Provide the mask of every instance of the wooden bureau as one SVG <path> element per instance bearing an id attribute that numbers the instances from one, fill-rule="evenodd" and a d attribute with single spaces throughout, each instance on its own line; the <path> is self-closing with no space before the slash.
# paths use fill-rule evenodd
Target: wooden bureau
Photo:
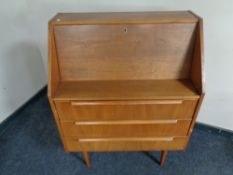
<path id="1" fill-rule="evenodd" d="M 113 13 L 58 13 L 49 23 L 49 50 L 48 95 L 50 103 L 65 150 L 69 152 L 82 152 L 88 167 L 90 163 L 87 152 L 108 151 L 135 151 L 162 150 L 161 166 L 164 162 L 168 150 L 185 150 L 190 137 L 204 96 L 203 59 L 203 38 L 202 19 L 190 11 L 178 11 L 176 12 L 135 12 Z"/>

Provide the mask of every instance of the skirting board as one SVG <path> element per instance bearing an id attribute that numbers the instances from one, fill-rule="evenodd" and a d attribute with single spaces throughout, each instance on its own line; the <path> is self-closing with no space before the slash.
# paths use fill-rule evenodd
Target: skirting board
<path id="1" fill-rule="evenodd" d="M 1 123 L 0 124 L 0 135 L 9 127 L 13 120 L 15 120 L 20 112 L 29 106 L 29 104 L 36 100 L 37 100 L 38 97 L 45 95 L 47 95 L 47 85 L 40 90 L 31 98 L 24 104 L 11 115 L 7 118 Z M 221 135 L 227 137 L 233 137 L 233 131 L 228 130 L 221 128 L 209 125 L 201 123 L 202 122 L 197 122 L 194 129 L 197 129 L 209 132 L 214 134 Z"/>
<path id="2" fill-rule="evenodd" d="M 195 128 L 193 129 L 197 129 L 209 132 L 209 133 L 213 133 L 214 134 L 223 136 L 228 137 L 232 137 L 233 139 L 233 131 L 218 127 L 206 124 L 200 122 L 196 122 Z"/>

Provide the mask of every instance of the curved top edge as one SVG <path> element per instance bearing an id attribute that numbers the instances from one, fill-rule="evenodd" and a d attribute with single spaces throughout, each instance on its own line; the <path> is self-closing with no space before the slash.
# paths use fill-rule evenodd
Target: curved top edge
<path id="1" fill-rule="evenodd" d="M 50 20 L 50 23 L 57 25 L 81 24 L 119 24 L 126 23 L 130 24 L 145 23 L 197 23 L 200 19 L 190 11 L 157 11 L 155 12 L 149 11 L 147 12 L 112 12 L 90 13 L 59 13 Z"/>

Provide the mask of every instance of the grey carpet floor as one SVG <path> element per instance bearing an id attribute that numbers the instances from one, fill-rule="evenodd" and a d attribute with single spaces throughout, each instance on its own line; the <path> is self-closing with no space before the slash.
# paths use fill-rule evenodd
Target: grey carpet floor
<path id="1" fill-rule="evenodd" d="M 158 163 L 160 156 L 160 152 L 123 152 L 101 153 L 90 153 L 91 164 L 91 168 L 88 170 L 83 162 L 81 154 L 77 153 L 65 153 L 62 146 L 49 105 L 45 92 L 43 94 L 34 100 L 18 113 L 16 118 L 12 120 L 6 129 L 1 131 L 0 136 L 0 175 L 80 175 L 84 174 L 93 175 L 178 175 L 233 175 L 233 136 L 226 136 L 219 134 L 209 132 L 206 130 L 195 128 L 187 150 L 178 152 L 169 152 L 166 162 L 164 167 L 160 167 Z"/>

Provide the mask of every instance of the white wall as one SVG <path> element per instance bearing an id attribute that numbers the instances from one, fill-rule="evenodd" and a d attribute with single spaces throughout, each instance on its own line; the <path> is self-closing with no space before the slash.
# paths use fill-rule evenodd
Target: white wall
<path id="1" fill-rule="evenodd" d="M 174 1 L 166 0 L 158 0 L 154 1 L 150 0 L 80 0 L 26 0 L 22 1 L 13 1 L 19 3 L 13 9 L 9 9 L 9 5 L 4 9 L 1 3 L 0 11 L 8 9 L 9 11 L 3 13 L 9 14 L 8 20 L 10 20 L 7 25 L 12 27 L 13 36 L 9 33 L 12 31 L 5 30 L 8 36 L 4 39 L 8 42 L 10 36 L 9 48 L 20 40 L 20 39 L 33 40 L 35 52 L 27 54 L 27 52 L 22 52 L 19 60 L 24 58 L 24 54 L 31 56 L 35 53 L 35 58 L 29 58 L 41 64 L 39 59 L 41 54 L 43 58 L 43 62 L 47 71 L 47 23 L 48 19 L 58 12 L 76 12 L 121 11 L 143 11 L 166 10 L 192 10 L 204 18 L 205 47 L 206 89 L 206 95 L 202 109 L 198 119 L 198 121 L 211 125 L 233 130 L 233 55 L 233 0 L 207 0 L 203 1 L 199 0 L 178 0 Z M 33 94 L 34 89 L 44 83 L 44 76 L 42 68 L 37 67 L 37 71 L 42 75 L 34 75 L 38 80 L 34 82 L 36 85 L 26 83 L 29 93 Z M 0 58 L 3 59 L 2 52 L 7 52 L 5 49 L 6 44 L 0 43 L 1 53 Z M 30 80 L 26 72 L 20 77 L 25 77 L 24 81 Z M 20 28 L 20 37 L 14 31 Z M 24 96 L 20 92 L 15 96 Z M 12 17 L 12 15 L 20 14 L 22 16 L 16 16 Z M 6 54 L 5 58 L 12 57 Z M 5 1 L 9 4 L 12 0 Z M 0 75 L 1 79 L 0 80 L 2 83 L 2 75 Z M 13 101 L 16 105 L 20 100 L 17 102 Z M 1 99 L 0 106 L 3 103 Z M 3 18 L 1 14 L 0 19 Z M 9 54 L 13 52 L 8 51 Z M 20 60 L 16 63 L 19 64 Z M 1 91 L 3 91 L 1 86 Z"/>
<path id="2" fill-rule="evenodd" d="M 31 28 L 30 21 L 28 17 L 28 11 L 26 1 L 3 0 L 0 4 L 0 31 L 1 35 L 0 42 L 0 122 L 4 120 L 29 99 L 37 92 L 46 84 L 46 74 L 44 70 L 44 66 L 42 61 L 41 52 L 35 39 L 35 35 L 37 35 Z"/>

